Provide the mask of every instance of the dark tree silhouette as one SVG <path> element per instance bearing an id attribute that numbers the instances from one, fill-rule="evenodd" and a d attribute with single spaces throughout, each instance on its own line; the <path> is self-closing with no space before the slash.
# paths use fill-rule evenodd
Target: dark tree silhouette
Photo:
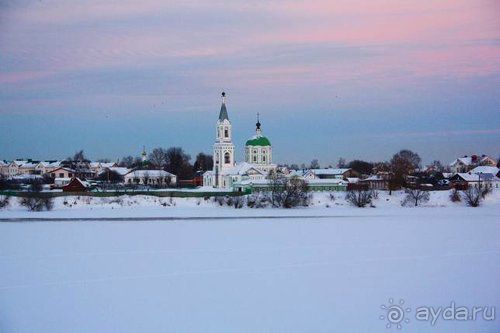
<path id="1" fill-rule="evenodd" d="M 212 170 L 213 168 L 213 159 L 212 155 L 209 155 L 202 152 L 200 152 L 196 157 L 195 163 L 194 163 L 193 167 L 193 171 L 203 171 Z"/>
<path id="2" fill-rule="evenodd" d="M 106 169 L 105 171 L 98 175 L 97 180 L 110 183 L 118 183 L 123 182 L 124 178 L 122 175 L 117 172 L 113 170 Z"/>
<path id="3" fill-rule="evenodd" d="M 155 148 L 149 155 L 148 157 L 149 161 L 154 167 L 159 168 L 163 168 L 167 165 L 168 161 L 168 157 L 167 155 L 168 151 L 163 148 Z"/>
<path id="4" fill-rule="evenodd" d="M 363 174 L 368 175 L 372 173 L 373 169 L 373 164 L 369 162 L 367 162 L 360 160 L 352 160 L 348 165 L 348 167 L 361 174 Z"/>
<path id="5" fill-rule="evenodd" d="M 391 180 L 392 186 L 397 187 L 405 185 L 405 176 L 409 175 L 415 171 L 415 169 L 419 168 L 421 161 L 420 155 L 409 150 L 402 150 L 393 156 L 390 163 L 393 176 Z"/>

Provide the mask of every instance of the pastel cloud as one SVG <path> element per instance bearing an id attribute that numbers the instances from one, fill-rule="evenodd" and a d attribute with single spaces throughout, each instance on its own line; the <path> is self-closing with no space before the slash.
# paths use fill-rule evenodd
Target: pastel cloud
<path id="1" fill-rule="evenodd" d="M 221 88 L 233 90 L 249 110 L 261 107 L 264 99 L 269 110 L 277 115 L 285 109 L 302 114 L 307 107 L 318 113 L 343 109 L 375 117 L 384 110 L 398 108 L 402 120 L 419 108 L 429 113 L 434 104 L 456 101 L 456 106 L 440 104 L 443 120 L 451 121 L 450 127 L 460 126 L 451 119 L 452 108 L 466 115 L 471 112 L 460 108 L 480 106 L 478 122 L 484 122 L 498 106 L 498 99 L 492 91 L 500 76 L 500 27 L 498 18 L 499 6 L 497 2 L 484 0 L 472 1 L 464 0 L 422 1 L 378 0 L 299 1 L 287 0 L 253 1 L 236 0 L 228 1 L 93 0 L 69 1 L 55 0 L 29 1 L 5 1 L 0 12 L 0 111 L 3 115 L 34 114 L 42 116 L 71 110 L 72 114 L 97 114 L 103 110 L 112 113 L 148 113 L 156 104 L 169 100 L 163 112 L 172 114 L 205 109 Z M 475 128 L 489 128 L 497 124 L 477 123 Z M 423 118 L 419 120 L 424 127 L 429 125 Z M 355 116 L 343 114 L 343 121 Z M 423 128 L 424 134 L 435 129 Z"/>

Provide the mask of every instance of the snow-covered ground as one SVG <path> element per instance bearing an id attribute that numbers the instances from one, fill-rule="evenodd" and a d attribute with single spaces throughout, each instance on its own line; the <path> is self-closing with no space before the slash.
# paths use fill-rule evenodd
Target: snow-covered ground
<path id="1" fill-rule="evenodd" d="M 243 217 L 266 216 L 321 216 L 344 215 L 365 215 L 410 214 L 417 208 L 420 214 L 434 214 L 438 208 L 446 211 L 459 210 L 467 214 L 472 208 L 466 206 L 464 202 L 454 203 L 450 201 L 448 191 L 431 192 L 430 200 L 421 207 L 401 207 L 401 202 L 404 196 L 402 191 L 394 192 L 389 196 L 387 192 L 381 191 L 373 202 L 373 206 L 362 209 L 353 207 L 345 201 L 345 192 L 334 192 L 335 200 L 330 199 L 330 193 L 315 193 L 310 207 L 289 210 L 285 209 L 265 208 L 248 208 L 236 209 L 231 206 L 222 206 L 212 199 L 196 198 L 172 198 L 137 195 L 106 198 L 98 197 L 74 196 L 55 198 L 53 211 L 31 212 L 20 206 L 16 198 L 11 198 L 9 207 L 0 211 L 0 220 L 14 218 L 121 218 L 160 217 L 164 218 L 203 217 Z M 496 190 L 487 197 L 480 209 L 495 209 L 500 207 L 500 190 Z"/>
<path id="2" fill-rule="evenodd" d="M 391 196 L 381 193 L 373 208 L 360 209 L 348 206 L 340 196 L 333 202 L 325 195 L 315 195 L 313 207 L 302 209 L 235 209 L 198 199 L 165 199 L 146 197 L 122 198 L 122 203 L 109 203 L 109 199 L 81 198 L 65 205 L 59 198 L 53 211 L 32 213 L 20 208 L 14 200 L 7 210 L 0 211 L 0 218 L 58 218 L 155 217 L 159 219 L 130 221 L 0 222 L 0 332 L 337 332 L 498 332 L 500 328 L 499 313 L 494 321 L 452 321 L 438 318 L 434 326 L 414 318 L 417 306 L 449 307 L 453 300 L 458 306 L 494 306 L 500 311 L 500 202 L 497 192 L 491 195 L 481 208 L 471 208 L 449 202 L 447 192 L 433 194 L 425 208 L 400 207 L 401 194 Z M 380 305 L 390 305 L 389 299 L 410 309 L 404 316 L 410 322 L 387 329 L 386 311 Z M 170 216 L 184 219 L 164 220 Z"/>

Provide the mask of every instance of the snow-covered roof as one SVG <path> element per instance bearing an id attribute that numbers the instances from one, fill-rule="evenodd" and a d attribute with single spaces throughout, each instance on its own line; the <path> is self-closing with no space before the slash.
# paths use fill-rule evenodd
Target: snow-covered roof
<path id="1" fill-rule="evenodd" d="M 362 182 L 365 181 L 382 181 L 385 179 L 378 175 L 373 175 L 368 177 L 364 179 L 359 180 Z"/>
<path id="2" fill-rule="evenodd" d="M 457 173 L 456 175 L 463 179 L 464 180 L 468 182 L 475 182 L 479 181 L 479 176 L 478 174 L 466 173 Z"/>
<path id="3" fill-rule="evenodd" d="M 60 170 L 64 170 L 69 172 L 73 172 L 71 173 L 75 172 L 75 170 L 65 167 L 58 167 L 58 168 L 52 171 L 53 172 Z"/>
<path id="4" fill-rule="evenodd" d="M 110 168 L 116 166 L 116 163 L 112 162 L 90 162 L 90 167 L 93 168 Z"/>
<path id="5" fill-rule="evenodd" d="M 255 165 L 245 162 L 241 162 L 243 163 L 239 163 L 232 167 L 221 171 L 222 176 L 223 175 L 242 175 L 247 174 L 249 170 L 253 169 L 256 172 L 262 175 L 264 175 L 264 173 L 258 169 L 257 169 Z"/>
<path id="6" fill-rule="evenodd" d="M 23 166 L 21 165 L 25 164 L 29 162 L 26 160 L 16 160 L 12 161 L 12 163 L 19 167 L 19 166 Z"/>
<path id="7" fill-rule="evenodd" d="M 20 168 L 35 168 L 38 163 L 28 162 L 25 163 L 21 165 L 20 164 Z"/>
<path id="8" fill-rule="evenodd" d="M 473 165 L 474 164 L 472 158 L 472 156 L 466 156 L 455 159 L 451 164 L 450 162 L 450 166 L 453 166 L 459 163 L 461 163 L 467 166 Z M 486 160 L 491 159 L 490 157 L 486 155 L 482 156 L 473 155 L 478 157 L 477 158 L 475 162 L 476 163 L 480 163 L 485 161 Z"/>
<path id="9" fill-rule="evenodd" d="M 493 174 L 489 173 L 480 173 L 482 174 L 476 173 L 459 173 L 455 174 L 457 175 L 465 181 L 469 182 L 490 181 L 500 181 L 500 179 Z"/>
<path id="10" fill-rule="evenodd" d="M 244 180 L 234 184 L 235 185 L 269 185 L 270 183 L 268 179 L 253 179 L 255 180 L 247 179 L 249 180 Z"/>
<path id="11" fill-rule="evenodd" d="M 17 175 L 12 177 L 12 179 L 17 180 L 37 179 L 41 179 L 42 177 L 41 175 L 27 174 L 23 174 L 21 175 Z"/>
<path id="12" fill-rule="evenodd" d="M 319 169 L 310 169 L 309 171 L 313 172 L 316 175 L 341 175 L 350 170 L 349 168 L 323 168 Z"/>
<path id="13" fill-rule="evenodd" d="M 313 185 L 316 184 L 321 184 L 325 185 L 326 184 L 339 185 L 343 185 L 347 184 L 347 182 L 341 179 L 307 179 L 306 182 Z"/>
<path id="14" fill-rule="evenodd" d="M 123 167 L 108 167 L 109 170 L 114 171 L 123 176 L 127 174 L 133 170 Z"/>
<path id="15" fill-rule="evenodd" d="M 0 160 L 0 166 L 4 166 L 8 164 L 2 160 Z"/>
<path id="16" fill-rule="evenodd" d="M 472 158 L 469 156 L 465 157 L 461 157 L 456 159 L 451 163 L 450 162 L 450 166 L 457 165 L 455 164 L 461 163 L 468 166 L 469 164 L 470 166 L 472 162 Z"/>
<path id="17" fill-rule="evenodd" d="M 302 170 L 291 170 L 289 174 L 287 175 L 290 177 L 296 176 L 300 177 L 304 176 L 304 174 L 308 171 L 310 170 L 304 170 L 300 169 Z"/>
<path id="18" fill-rule="evenodd" d="M 358 183 L 360 179 L 356 177 L 348 177 L 347 180 L 349 183 Z"/>
<path id="19" fill-rule="evenodd" d="M 471 170 L 472 173 L 489 173 L 494 175 L 498 174 L 498 173 L 500 170 L 498 167 L 494 166 L 478 166 Z"/>
<path id="20" fill-rule="evenodd" d="M 80 183 L 85 187 L 87 188 L 90 187 L 90 183 L 86 181 L 81 180 L 81 179 L 77 177 L 75 178 L 56 178 L 61 181 L 65 181 L 70 180 L 68 184 L 64 185 L 64 187 L 68 186 L 69 185 L 73 182 L 76 181 Z"/>
<path id="21" fill-rule="evenodd" d="M 42 161 L 38 163 L 37 166 L 46 167 L 59 167 L 61 165 L 62 161 Z"/>
<path id="22" fill-rule="evenodd" d="M 169 177 L 176 176 L 164 170 L 134 170 L 129 172 L 124 176 L 129 177 L 143 178 L 146 177 Z"/>
<path id="23" fill-rule="evenodd" d="M 345 185 L 348 183 L 347 182 L 341 179 L 304 179 L 304 180 L 307 184 L 314 185 Z M 249 180 L 244 180 L 237 183 L 237 185 L 268 185 L 271 183 L 269 179 L 247 179 Z"/>
<path id="24" fill-rule="evenodd" d="M 101 163 L 101 167 L 106 168 L 110 168 L 116 166 L 116 163 L 114 162 L 103 162 L 105 163 Z"/>

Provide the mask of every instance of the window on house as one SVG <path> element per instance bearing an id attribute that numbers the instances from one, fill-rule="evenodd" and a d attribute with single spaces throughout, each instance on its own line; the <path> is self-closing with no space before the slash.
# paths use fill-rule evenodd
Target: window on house
<path id="1" fill-rule="evenodd" d="M 64 178 L 64 173 L 59 173 L 59 178 Z"/>
<path id="2" fill-rule="evenodd" d="M 262 157 L 262 161 L 266 162 L 264 161 L 266 161 L 266 157 L 264 154 Z"/>
<path id="3" fill-rule="evenodd" d="M 224 134 L 227 139 L 229 137 L 228 130 L 226 127 L 224 130 Z"/>
<path id="4" fill-rule="evenodd" d="M 255 156 L 253 156 L 253 161 L 256 162 L 257 161 L 257 157 Z"/>
<path id="5" fill-rule="evenodd" d="M 68 177 L 72 178 L 70 177 L 72 177 L 72 173 L 68 173 Z"/>
<path id="6" fill-rule="evenodd" d="M 224 156 L 224 162 L 225 164 L 229 164 L 230 162 L 230 155 L 227 151 Z"/>

